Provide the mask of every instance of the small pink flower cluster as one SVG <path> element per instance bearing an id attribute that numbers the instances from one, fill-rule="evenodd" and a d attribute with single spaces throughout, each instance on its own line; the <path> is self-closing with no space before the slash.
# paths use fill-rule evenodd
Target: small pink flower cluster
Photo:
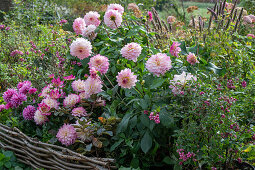
<path id="1" fill-rule="evenodd" d="M 149 21 L 152 21 L 153 19 L 152 13 L 153 12 L 149 11 L 148 12 Z"/>
<path id="2" fill-rule="evenodd" d="M 240 131 L 240 128 L 238 124 L 236 123 L 232 124 L 231 124 L 229 128 L 234 130 L 236 132 Z"/>
<path id="3" fill-rule="evenodd" d="M 178 149 L 177 152 L 179 155 L 179 159 L 183 161 L 179 162 L 180 165 L 184 164 L 182 163 L 185 162 L 190 159 L 192 159 L 194 162 L 198 160 L 195 159 L 196 154 L 192 153 L 194 152 L 189 152 L 186 154 L 185 155 L 184 149 Z"/>
<path id="4" fill-rule="evenodd" d="M 68 22 L 66 21 L 68 20 L 63 19 L 58 23 L 61 25 Z"/>
<path id="5" fill-rule="evenodd" d="M 20 55 L 24 55 L 24 53 L 23 52 L 18 50 L 15 50 L 11 52 L 10 55 L 10 56 L 14 57 L 12 56 Z"/>
<path id="6" fill-rule="evenodd" d="M 151 112 L 149 116 L 150 121 L 151 120 L 154 120 L 156 124 L 159 124 L 160 122 L 159 116 L 159 112 L 156 112 L 156 114 L 153 112 Z M 145 109 L 144 114 L 148 114 L 150 112 L 146 110 Z"/>
<path id="7" fill-rule="evenodd" d="M 237 99 L 232 97 L 230 97 L 230 98 L 226 96 L 223 96 L 217 99 L 221 102 L 221 106 L 220 106 L 222 111 L 226 112 L 230 112 L 230 109 L 233 103 L 237 101 Z"/>
<path id="8" fill-rule="evenodd" d="M 228 80 L 227 84 L 227 88 L 231 89 L 235 89 L 236 87 L 235 85 L 234 87 L 234 83 L 233 80 L 229 79 L 231 80 Z"/>
<path id="9" fill-rule="evenodd" d="M 10 30 L 10 27 L 5 27 L 5 25 L 0 25 L 0 30 L 4 30 L 5 28 L 6 31 Z"/>

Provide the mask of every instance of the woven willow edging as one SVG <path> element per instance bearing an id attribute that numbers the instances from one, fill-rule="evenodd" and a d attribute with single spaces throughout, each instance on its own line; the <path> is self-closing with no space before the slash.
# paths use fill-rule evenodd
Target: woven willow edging
<path id="1" fill-rule="evenodd" d="M 87 157 L 63 147 L 41 142 L 31 138 L 27 136 L 23 133 L 17 128 L 11 128 L 0 123 L 0 147 L 6 150 L 10 150 L 14 152 L 18 160 L 19 161 L 30 166 L 35 169 L 43 168 L 56 170 L 59 169 L 70 170 L 93 169 L 98 169 L 102 170 L 107 169 L 118 169 L 114 165 L 115 161 L 114 159 L 106 158 Z"/>

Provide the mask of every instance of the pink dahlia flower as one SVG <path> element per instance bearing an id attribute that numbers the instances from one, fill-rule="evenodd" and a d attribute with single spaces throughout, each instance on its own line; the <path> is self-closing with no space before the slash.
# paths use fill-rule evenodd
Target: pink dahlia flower
<path id="1" fill-rule="evenodd" d="M 70 75 L 66 77 L 63 78 L 66 80 L 74 80 L 75 78 L 75 76 L 74 75 Z"/>
<path id="2" fill-rule="evenodd" d="M 14 94 L 18 94 L 16 90 L 17 89 L 8 89 L 5 93 L 4 91 L 3 98 L 6 103 L 12 102 L 11 101 L 11 99 Z"/>
<path id="3" fill-rule="evenodd" d="M 96 38 L 97 34 L 95 33 L 96 27 L 95 25 L 90 25 L 83 30 L 83 35 L 82 33 L 83 36 L 88 38 L 92 40 Z"/>
<path id="4" fill-rule="evenodd" d="M 79 108 L 74 108 L 72 111 L 72 115 L 78 117 L 87 116 L 87 114 L 85 113 L 87 113 L 85 109 L 82 107 L 77 107 Z"/>
<path id="5" fill-rule="evenodd" d="M 49 94 L 52 88 L 53 88 L 52 84 L 50 84 L 48 85 L 43 88 L 42 93 L 39 94 L 39 97 L 49 97 Z"/>
<path id="6" fill-rule="evenodd" d="M 135 63 L 137 60 L 137 59 L 141 53 L 142 49 L 142 47 L 137 43 L 131 42 L 133 43 L 130 43 L 126 45 L 121 49 L 121 53 L 123 57 L 129 60 L 133 60 Z"/>
<path id="7" fill-rule="evenodd" d="M 68 146 L 73 144 L 73 142 L 74 144 L 77 137 L 77 134 L 75 129 L 72 125 L 66 124 L 64 124 L 59 130 L 56 136 L 60 142 L 64 145 Z"/>
<path id="8" fill-rule="evenodd" d="M 250 37 L 255 38 L 255 35 L 253 34 L 247 34 L 247 37 Z"/>
<path id="9" fill-rule="evenodd" d="M 96 94 L 100 92 L 102 92 L 102 82 L 101 80 L 96 78 L 96 79 L 91 77 L 87 77 L 89 78 L 85 81 L 85 98 L 89 98 L 91 95 Z"/>
<path id="10" fill-rule="evenodd" d="M 65 107 L 73 107 L 78 103 L 80 102 L 80 98 L 79 95 L 74 94 L 70 94 L 64 99 L 63 103 Z"/>
<path id="11" fill-rule="evenodd" d="M 30 90 L 31 88 L 31 82 L 30 81 L 26 81 L 26 83 L 25 81 L 20 89 L 19 87 L 19 92 L 26 95 Z"/>
<path id="12" fill-rule="evenodd" d="M 194 56 L 196 55 L 190 52 L 189 53 L 187 57 L 187 61 L 192 65 L 196 65 L 195 64 L 200 62 L 198 61 L 196 56 Z"/>
<path id="13" fill-rule="evenodd" d="M 70 49 L 70 54 L 73 56 L 75 56 L 81 60 L 82 60 L 90 56 L 92 52 L 92 47 L 91 43 L 87 40 L 83 38 L 78 38 L 71 44 Z"/>
<path id="14" fill-rule="evenodd" d="M 175 22 L 176 21 L 176 17 L 172 16 L 168 16 L 167 21 L 168 24 L 171 24 Z"/>
<path id="15" fill-rule="evenodd" d="M 80 18 L 76 18 L 73 23 L 73 28 L 76 34 L 82 34 L 82 31 L 85 29 L 86 25 L 84 19 Z"/>
<path id="16" fill-rule="evenodd" d="M 122 15 L 124 12 L 124 7 L 123 7 L 119 4 L 111 4 L 109 5 L 108 6 L 107 11 L 112 10 L 116 10 L 117 11 Z"/>
<path id="17" fill-rule="evenodd" d="M 96 67 L 92 67 L 92 69 L 91 67 L 89 71 L 90 73 L 90 77 L 94 79 L 95 79 L 99 78 L 97 74 L 99 72 L 94 68 Z"/>
<path id="18" fill-rule="evenodd" d="M 36 112 L 36 108 L 34 106 L 30 105 L 28 105 L 25 109 L 24 107 L 23 114 L 23 118 L 26 120 L 33 120 L 35 112 Z"/>
<path id="19" fill-rule="evenodd" d="M 27 96 L 26 95 L 21 93 L 16 93 L 18 94 L 13 94 L 13 95 L 10 102 L 12 106 L 13 107 L 17 108 L 18 106 L 22 104 L 22 102 L 27 100 Z"/>
<path id="20" fill-rule="evenodd" d="M 171 61 L 170 57 L 165 54 L 161 53 L 157 53 L 159 54 L 153 55 L 148 59 L 146 63 L 146 67 L 148 70 L 150 72 L 159 77 L 160 75 L 164 75 L 166 72 L 167 71 L 171 69 L 172 68 Z"/>
<path id="21" fill-rule="evenodd" d="M 253 24 L 255 21 L 255 16 L 253 15 L 248 15 L 248 17 L 250 17 L 252 21 Z"/>
<path id="22" fill-rule="evenodd" d="M 39 110 L 37 110 L 34 115 L 34 120 L 37 125 L 40 125 L 45 124 L 48 120 L 47 116 L 42 114 Z"/>
<path id="23" fill-rule="evenodd" d="M 91 70 L 93 66 L 97 71 L 98 71 L 103 74 L 106 74 L 108 70 L 109 66 L 109 61 L 107 57 L 103 56 L 102 56 L 99 54 L 95 56 L 91 58 L 90 57 L 90 62 L 88 63 L 89 65 L 89 67 Z"/>
<path id="24" fill-rule="evenodd" d="M 5 110 L 6 106 L 3 104 L 1 105 L 0 106 L 0 112 L 3 110 Z"/>
<path id="25" fill-rule="evenodd" d="M 149 21 L 152 21 L 153 20 L 152 13 L 153 12 L 149 11 L 148 12 Z"/>
<path id="26" fill-rule="evenodd" d="M 252 24 L 252 20 L 253 21 L 249 16 L 244 16 L 243 19 L 245 25 L 248 24 Z"/>
<path id="27" fill-rule="evenodd" d="M 80 80 L 76 80 L 72 82 L 72 87 L 75 92 L 83 92 L 85 88 L 85 82 L 86 81 L 82 80 L 78 79 Z"/>
<path id="28" fill-rule="evenodd" d="M 55 108 L 53 109 L 58 109 L 59 107 L 59 102 L 55 99 L 49 98 L 49 97 L 45 99 L 43 99 L 41 103 L 45 103 L 47 105 L 52 109 Z"/>
<path id="29" fill-rule="evenodd" d="M 182 43 L 174 42 L 173 43 L 170 48 L 170 52 L 172 56 L 174 56 L 178 58 L 180 56 L 178 55 L 181 51 L 181 48 L 179 47 L 181 44 Z"/>
<path id="30" fill-rule="evenodd" d="M 30 88 L 28 92 L 29 94 L 33 94 L 37 92 L 37 89 L 35 88 Z"/>
<path id="31" fill-rule="evenodd" d="M 53 99 L 57 99 L 61 97 L 61 93 L 60 93 L 59 89 L 55 88 L 56 89 L 52 89 L 49 95 L 49 97 Z"/>
<path id="32" fill-rule="evenodd" d="M 131 72 L 131 69 L 125 68 L 127 69 L 125 69 L 118 73 L 117 77 L 116 75 L 117 79 L 118 85 L 122 87 L 123 88 L 127 88 L 129 89 L 135 86 L 137 81 L 137 76 L 133 74 L 135 73 Z"/>
<path id="33" fill-rule="evenodd" d="M 40 102 L 42 103 L 38 104 L 38 109 L 41 113 L 43 115 L 47 115 L 47 116 L 52 114 L 50 112 L 51 108 L 52 107 L 50 107 L 46 104 L 44 102 Z"/>
<path id="34" fill-rule="evenodd" d="M 106 12 L 104 16 L 104 21 L 106 25 L 107 26 L 113 29 L 115 29 L 119 27 L 121 25 L 122 21 L 122 16 L 118 11 L 114 10 L 110 10 Z"/>
<path id="35" fill-rule="evenodd" d="M 87 26 L 91 25 L 95 25 L 96 27 L 100 25 L 100 18 L 99 20 L 100 16 L 98 13 L 98 12 L 91 11 L 87 13 L 86 14 L 84 17 L 85 23 Z"/>

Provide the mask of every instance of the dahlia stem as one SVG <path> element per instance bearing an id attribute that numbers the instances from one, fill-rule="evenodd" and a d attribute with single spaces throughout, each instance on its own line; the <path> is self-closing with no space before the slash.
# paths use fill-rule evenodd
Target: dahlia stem
<path id="1" fill-rule="evenodd" d="M 139 93 L 144 99 L 144 96 L 142 92 L 138 89 L 135 87 L 134 88 L 138 93 L 139 91 Z"/>
<path id="2" fill-rule="evenodd" d="M 103 74 L 106 78 L 113 88 L 114 88 L 114 86 L 107 76 L 104 74 Z M 123 101 L 123 100 L 117 90 L 116 92 L 119 98 Z"/>

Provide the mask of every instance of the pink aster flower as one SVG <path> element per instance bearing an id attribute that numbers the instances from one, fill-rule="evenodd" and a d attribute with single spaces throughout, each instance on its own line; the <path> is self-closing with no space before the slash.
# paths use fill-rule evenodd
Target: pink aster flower
<path id="1" fill-rule="evenodd" d="M 131 72 L 131 69 L 125 68 L 127 69 L 125 69 L 118 73 L 117 77 L 116 75 L 117 79 L 118 85 L 122 87 L 122 88 L 126 88 L 130 89 L 130 88 L 134 87 L 137 81 L 137 76 L 133 74 L 135 73 Z"/>
<path id="2" fill-rule="evenodd" d="M 72 56 L 76 56 L 78 58 L 82 60 L 85 58 L 89 57 L 91 55 L 92 51 L 92 47 L 91 43 L 87 40 L 83 38 L 78 38 L 71 44 L 70 49 L 70 53 Z"/>
<path id="3" fill-rule="evenodd" d="M 12 57 L 16 55 L 23 55 L 24 53 L 23 52 L 18 50 L 15 50 L 11 52 L 10 56 L 12 56 Z"/>
<path id="4" fill-rule="evenodd" d="M 47 105 L 52 109 L 55 108 L 53 109 L 58 109 L 59 107 L 59 102 L 55 99 L 49 98 L 49 97 L 45 99 L 43 99 L 41 103 L 45 103 Z"/>
<path id="5" fill-rule="evenodd" d="M 122 16 L 118 11 L 114 10 L 109 10 L 105 13 L 104 17 L 104 21 L 106 25 L 107 26 L 113 29 L 115 29 L 119 27 L 121 25 L 122 21 Z"/>
<path id="6" fill-rule="evenodd" d="M 0 112 L 4 110 L 5 110 L 6 106 L 3 104 L 1 105 L 0 106 Z"/>
<path id="7" fill-rule="evenodd" d="M 76 34 L 82 34 L 82 31 L 85 29 L 86 25 L 84 19 L 80 18 L 76 18 L 73 23 L 73 28 Z"/>
<path id="8" fill-rule="evenodd" d="M 4 29 L 5 27 L 5 25 L 0 25 L 0 30 Z"/>
<path id="9" fill-rule="evenodd" d="M 75 143 L 76 137 L 77 139 L 77 134 L 75 129 L 72 125 L 66 124 L 64 124 L 59 130 L 56 136 L 61 143 L 66 146 L 73 145 L 71 144 Z"/>
<path id="10" fill-rule="evenodd" d="M 5 93 L 4 91 L 3 98 L 6 103 L 9 103 L 10 102 L 13 95 L 16 94 L 17 94 L 17 93 L 16 89 L 8 89 Z"/>
<path id="11" fill-rule="evenodd" d="M 107 11 L 112 10 L 116 10 L 117 11 L 122 15 L 124 12 L 124 7 L 123 7 L 119 4 L 111 4 L 109 5 L 108 6 Z"/>
<path id="12" fill-rule="evenodd" d="M 166 72 L 167 71 L 171 69 L 172 67 L 170 57 L 165 54 L 161 53 L 157 53 L 159 54 L 153 55 L 148 59 L 146 63 L 146 67 L 148 70 L 150 72 L 159 77 L 160 75 L 164 75 Z"/>
<path id="13" fill-rule="evenodd" d="M 100 18 L 99 20 L 100 16 L 98 13 L 98 12 L 91 11 L 87 13 L 86 14 L 84 17 L 85 23 L 87 26 L 91 25 L 95 25 L 96 27 L 100 25 Z"/>
<path id="14" fill-rule="evenodd" d="M 78 79 L 80 80 L 76 80 L 72 82 L 72 87 L 75 92 L 83 92 L 85 88 L 85 82 L 86 81 L 82 80 Z"/>
<path id="15" fill-rule="evenodd" d="M 23 118 L 26 120 L 33 120 L 35 112 L 36 112 L 36 108 L 34 106 L 30 105 L 28 105 L 25 109 L 24 107 L 23 114 Z"/>
<path id="16" fill-rule="evenodd" d="M 66 97 L 65 98 L 63 102 L 64 106 L 67 107 L 73 107 L 78 103 L 80 102 L 80 98 L 79 95 L 74 94 L 70 94 Z"/>
<path id="17" fill-rule="evenodd" d="M 170 52 L 172 56 L 174 56 L 178 58 L 180 56 L 178 55 L 181 51 L 181 48 L 179 47 L 181 44 L 182 43 L 174 42 L 173 42 L 172 46 L 170 48 Z"/>
<path id="18" fill-rule="evenodd" d="M 149 11 L 148 12 L 149 21 L 152 21 L 153 20 L 152 13 L 153 12 Z"/>
<path id="19" fill-rule="evenodd" d="M 121 53 L 123 57 L 129 60 L 133 60 L 135 63 L 137 60 L 137 59 L 141 53 L 142 49 L 142 47 L 137 43 L 131 42 L 133 43 L 130 43 L 126 45 L 121 49 Z"/>
<path id="20" fill-rule="evenodd" d="M 103 56 L 102 56 L 99 54 L 95 56 L 91 58 L 90 57 L 89 67 L 91 69 L 93 67 L 98 71 L 103 74 L 106 74 L 108 70 L 109 66 L 109 61 L 107 57 Z"/>
<path id="21" fill-rule="evenodd" d="M 77 107 L 79 108 L 74 108 L 72 111 L 72 115 L 78 117 L 87 116 L 87 114 L 85 113 L 87 113 L 85 109 L 82 107 Z"/>
<path id="22" fill-rule="evenodd" d="M 39 110 L 37 110 L 34 115 L 34 120 L 37 125 L 40 125 L 45 124 L 48 120 L 47 116 L 42 114 Z"/>
<path id="23" fill-rule="evenodd" d="M 90 97 L 91 95 L 96 94 L 100 92 L 102 92 L 102 81 L 99 79 L 97 79 L 90 77 L 89 76 L 85 82 L 85 94 L 86 98 Z"/>
<path id="24" fill-rule="evenodd" d="M 187 61 L 192 65 L 196 65 L 195 64 L 200 62 L 198 61 L 196 56 L 194 56 L 196 55 L 190 52 L 189 53 L 187 57 Z"/>
<path id="25" fill-rule="evenodd" d="M 21 106 L 22 102 L 27 100 L 27 96 L 25 94 L 19 93 L 15 93 L 17 94 L 13 94 L 13 95 L 10 102 L 12 106 L 12 107 L 17 108 L 20 104 Z"/>

